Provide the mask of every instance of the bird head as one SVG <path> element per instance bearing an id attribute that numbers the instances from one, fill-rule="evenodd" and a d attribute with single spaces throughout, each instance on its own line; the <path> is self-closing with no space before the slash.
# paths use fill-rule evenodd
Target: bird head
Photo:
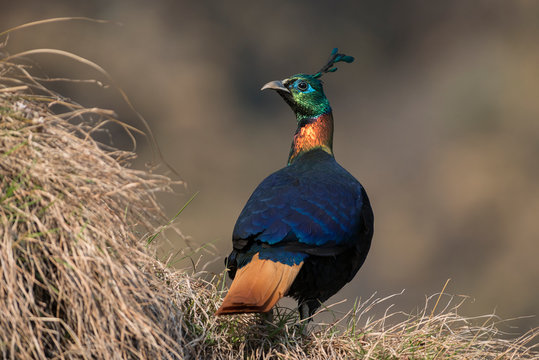
<path id="1" fill-rule="evenodd" d="M 270 89 L 274 90 L 285 100 L 295 113 L 298 119 L 309 117 L 315 117 L 331 111 L 330 104 L 323 91 L 322 82 L 312 75 L 302 74 L 297 74 L 281 81 L 272 81 L 264 85 L 261 90 Z"/>
<path id="2" fill-rule="evenodd" d="M 307 118 L 317 117 L 330 112 L 331 108 L 327 99 L 323 91 L 322 82 L 318 79 L 325 73 L 333 72 L 338 69 L 332 65 L 338 62 L 345 62 L 349 63 L 353 61 L 353 57 L 337 53 L 338 49 L 334 48 L 328 61 L 318 72 L 313 75 L 303 74 L 297 74 L 283 80 L 271 81 L 264 85 L 260 90 L 270 89 L 275 90 L 289 105 L 295 113 L 298 121 Z"/>

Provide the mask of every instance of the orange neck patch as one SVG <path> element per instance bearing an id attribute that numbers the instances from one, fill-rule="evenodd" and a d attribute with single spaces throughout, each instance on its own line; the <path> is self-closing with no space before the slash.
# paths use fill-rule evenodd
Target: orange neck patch
<path id="1" fill-rule="evenodd" d="M 288 164 L 293 163 L 298 156 L 313 149 L 320 148 L 332 155 L 333 125 L 333 118 L 331 113 L 327 114 L 324 114 L 314 119 L 310 119 L 310 121 L 299 125 L 294 136 L 292 145 L 288 161 Z"/>

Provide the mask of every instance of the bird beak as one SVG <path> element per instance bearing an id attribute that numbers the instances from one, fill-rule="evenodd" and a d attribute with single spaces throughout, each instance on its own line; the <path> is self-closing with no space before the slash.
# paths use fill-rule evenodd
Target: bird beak
<path id="1" fill-rule="evenodd" d="M 284 86 L 282 81 L 273 81 L 266 83 L 261 89 L 261 90 L 270 89 L 280 91 L 282 91 L 286 93 L 290 93 L 290 91 Z"/>

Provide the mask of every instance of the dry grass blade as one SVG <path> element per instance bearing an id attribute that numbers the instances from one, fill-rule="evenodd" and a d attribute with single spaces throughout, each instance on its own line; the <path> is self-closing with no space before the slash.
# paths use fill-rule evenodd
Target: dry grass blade
<path id="1" fill-rule="evenodd" d="M 99 23 L 110 23 L 106 20 L 94 19 L 86 17 L 59 17 L 57 18 L 53 18 L 45 19 L 27 23 L 11 28 L 0 33 L 0 37 L 8 34 L 14 31 L 35 26 L 41 25 L 49 23 L 53 23 L 67 21 L 85 21 Z"/>
<path id="2" fill-rule="evenodd" d="M 11 93 L 19 91 L 28 90 L 28 86 L 23 85 L 21 86 L 17 86 L 6 88 L 0 89 L 0 92 L 11 92 Z"/>

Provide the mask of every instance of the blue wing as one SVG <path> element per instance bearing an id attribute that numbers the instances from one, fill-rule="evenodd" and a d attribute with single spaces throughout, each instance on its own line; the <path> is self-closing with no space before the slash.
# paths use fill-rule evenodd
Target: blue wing
<path id="1" fill-rule="evenodd" d="M 274 173 L 265 179 L 256 189 L 247 202 L 236 223 L 233 234 L 233 241 L 235 250 L 241 250 L 256 243 L 259 251 L 261 247 L 266 250 L 261 252 L 262 257 L 266 252 L 269 258 L 274 258 L 279 249 L 288 253 L 322 255 L 332 255 L 352 246 L 363 224 L 361 217 L 361 210 L 363 203 L 363 192 L 360 183 L 335 161 L 333 157 L 322 151 L 316 151 L 305 155 L 293 164 Z"/>

